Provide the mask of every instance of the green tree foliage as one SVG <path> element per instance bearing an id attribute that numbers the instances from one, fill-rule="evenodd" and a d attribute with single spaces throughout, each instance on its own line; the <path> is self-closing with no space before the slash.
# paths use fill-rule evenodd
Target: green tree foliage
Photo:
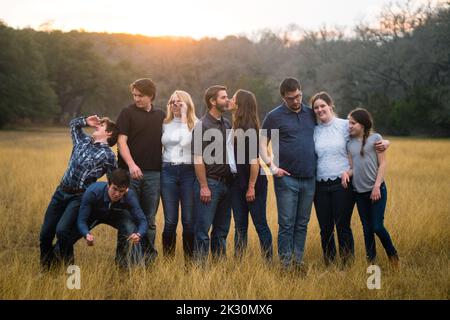
<path id="1" fill-rule="evenodd" d="M 249 37 L 229 36 L 222 40 L 207 38 L 199 40 L 169 37 L 148 37 L 137 35 L 76 32 L 41 32 L 30 30 L 15 30 L 1 25 L 0 32 L 0 61 L 0 105 L 1 119 L 0 124 L 26 117 L 37 120 L 50 113 L 56 122 L 65 122 L 73 116 L 94 113 L 115 118 L 120 109 L 131 102 L 128 85 L 137 78 L 151 77 L 157 85 L 156 107 L 164 109 L 171 93 L 178 89 L 191 93 L 199 116 L 205 112 L 203 93 L 208 86 L 215 84 L 226 84 L 230 95 L 239 88 L 250 90 L 256 94 L 262 117 L 281 102 L 278 91 L 278 84 L 285 76 L 295 76 L 302 81 L 305 100 L 318 90 L 326 90 L 334 97 L 339 117 L 345 117 L 351 109 L 361 106 L 370 110 L 375 118 L 377 129 L 386 134 L 414 135 L 418 134 L 450 136 L 450 2 L 431 7 L 426 5 L 414 6 L 409 2 L 402 6 L 388 5 L 380 14 L 378 27 L 360 24 L 351 35 L 344 30 L 326 27 L 314 32 L 306 31 L 295 25 L 276 33 L 270 30 L 263 30 Z"/>
<path id="2" fill-rule="evenodd" d="M 363 94 L 359 102 L 367 105 L 374 109 L 380 124 L 386 131 L 398 134 L 427 134 L 450 135 L 450 113 L 448 96 L 450 79 L 449 67 L 450 63 L 450 12 L 448 4 L 437 11 L 425 6 L 413 8 L 408 4 L 401 8 L 389 7 L 384 10 L 380 19 L 380 27 L 376 29 L 360 28 L 361 44 L 366 47 L 360 54 L 355 67 L 358 72 L 358 81 L 361 85 L 355 90 Z M 377 101 L 369 105 L 372 95 Z"/>
<path id="3" fill-rule="evenodd" d="M 116 99 L 124 96 L 125 85 L 118 80 L 122 65 L 115 65 L 109 64 L 93 50 L 92 42 L 81 40 L 77 32 L 65 33 L 57 31 L 56 32 L 36 34 L 40 39 L 43 54 L 47 62 L 49 72 L 48 77 L 52 87 L 58 98 L 59 112 L 55 114 L 55 120 L 59 122 L 66 122 L 71 118 L 79 115 L 84 111 L 90 113 L 107 114 L 111 112 L 110 108 L 121 101 Z"/>
<path id="4" fill-rule="evenodd" d="M 52 114 L 57 110 L 56 97 L 49 84 L 46 64 L 43 57 L 33 36 L 33 31 L 29 30 L 17 31 L 0 23 L 0 127 L 21 119 L 41 119 Z"/>

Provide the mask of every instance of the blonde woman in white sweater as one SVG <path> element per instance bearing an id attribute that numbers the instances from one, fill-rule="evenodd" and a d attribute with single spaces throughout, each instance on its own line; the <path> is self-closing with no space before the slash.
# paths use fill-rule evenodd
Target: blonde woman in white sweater
<path id="1" fill-rule="evenodd" d="M 161 195 L 164 213 L 164 230 L 162 236 L 164 256 L 173 257 L 175 253 L 176 241 L 176 231 L 178 223 L 179 213 L 179 207 L 181 204 L 181 217 L 183 229 L 183 246 L 185 258 L 188 259 L 192 257 L 193 251 L 194 230 L 193 187 L 195 177 L 195 173 L 191 153 L 191 148 L 192 130 L 197 120 L 195 113 L 195 107 L 190 95 L 186 91 L 177 90 L 171 96 L 167 105 L 167 115 L 164 121 L 163 128 L 162 142 L 163 148 L 163 161 L 161 175 Z"/>

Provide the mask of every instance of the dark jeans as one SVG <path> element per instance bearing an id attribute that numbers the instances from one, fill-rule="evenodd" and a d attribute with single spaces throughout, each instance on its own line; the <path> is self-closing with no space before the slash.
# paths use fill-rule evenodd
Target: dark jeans
<path id="1" fill-rule="evenodd" d="M 57 261 L 68 263 L 72 263 L 73 259 L 73 244 L 71 236 L 71 230 L 76 223 L 77 218 L 82 196 L 82 194 L 72 194 L 65 192 L 58 187 L 53 195 L 46 212 L 40 233 L 40 258 L 41 266 L 48 269 Z M 58 242 L 58 250 L 54 250 L 53 241 L 56 234 Z"/>
<path id="2" fill-rule="evenodd" d="M 176 232 L 179 216 L 179 207 L 181 204 L 181 221 L 182 219 L 184 246 L 185 250 L 192 252 L 192 242 L 194 234 L 194 189 L 195 173 L 193 164 L 186 164 L 172 165 L 169 163 L 163 163 L 161 174 L 161 197 L 163 206 L 164 214 L 163 248 L 169 251 L 174 251 L 176 240 Z"/>
<path id="3" fill-rule="evenodd" d="M 255 192 L 255 200 L 252 202 L 247 202 L 246 197 L 247 190 L 242 188 L 239 182 L 239 178 L 234 180 L 232 188 L 232 201 L 233 215 L 235 223 L 235 255 L 240 257 L 247 246 L 248 223 L 249 217 L 249 211 L 251 216 L 260 241 L 260 244 L 263 255 L 267 260 L 271 260 L 273 255 L 272 240 L 272 235 L 267 222 L 266 215 L 267 185 L 267 180 L 260 184 Z"/>
<path id="4" fill-rule="evenodd" d="M 316 183 L 316 190 L 314 199 L 314 203 L 320 228 L 321 242 L 325 263 L 327 265 L 335 261 L 336 255 L 336 248 L 334 234 L 334 230 L 336 225 L 340 256 L 344 265 L 354 257 L 354 240 L 350 224 L 354 205 L 354 197 L 351 187 L 346 189 L 342 187 L 340 178 L 333 181 L 329 180 L 325 182 L 321 181 Z"/>
<path id="5" fill-rule="evenodd" d="M 288 267 L 293 261 L 296 266 L 301 265 L 304 253 L 307 233 L 307 228 L 310 218 L 315 189 L 315 177 L 307 178 L 300 178 L 289 176 L 274 177 L 274 182 L 276 199 L 278 211 L 278 222 L 279 226 L 278 239 L 278 252 L 281 262 L 284 267 Z"/>
<path id="6" fill-rule="evenodd" d="M 226 256 L 226 240 L 229 230 L 231 219 L 231 187 L 223 182 L 208 178 L 208 186 L 212 194 L 210 202 L 206 204 L 200 201 L 200 187 L 199 182 L 195 179 L 194 188 L 194 210 L 196 219 L 195 226 L 195 233 L 194 252 L 197 262 L 201 263 L 205 263 L 209 253 L 209 249 L 210 245 L 213 258 L 217 258 Z M 211 241 L 208 233 L 212 225 L 211 237 Z"/>
<path id="7" fill-rule="evenodd" d="M 380 240 L 389 258 L 398 254 L 393 244 L 390 236 L 384 225 L 384 216 L 387 199 L 387 190 L 384 182 L 381 186 L 380 189 L 381 197 L 378 201 L 374 202 L 370 199 L 371 192 L 359 193 L 355 192 L 356 201 L 359 215 L 362 223 L 365 243 L 367 259 L 371 263 L 375 262 L 376 256 L 376 247 L 374 234 L 376 234 Z"/>
<path id="8" fill-rule="evenodd" d="M 142 251 L 141 244 L 133 245 L 127 239 L 131 234 L 136 232 L 137 227 L 129 211 L 125 210 L 112 210 L 107 213 L 109 214 L 102 214 L 94 209 L 89 217 L 87 222 L 90 230 L 101 224 L 106 224 L 118 230 L 117 239 L 116 255 L 115 260 L 118 266 L 126 268 L 138 263 L 142 261 Z M 83 237 L 78 230 L 72 229 L 72 240 L 74 244 L 81 238 Z"/>
<path id="9" fill-rule="evenodd" d="M 155 219 L 159 204 L 160 194 L 160 171 L 143 171 L 143 178 L 139 180 L 132 179 L 131 183 L 131 187 L 136 193 L 141 207 L 148 221 L 148 228 L 147 235 L 142 240 L 142 249 L 147 262 L 150 263 L 154 261 L 157 255 L 157 252 L 155 244 L 156 230 L 156 226 Z"/>

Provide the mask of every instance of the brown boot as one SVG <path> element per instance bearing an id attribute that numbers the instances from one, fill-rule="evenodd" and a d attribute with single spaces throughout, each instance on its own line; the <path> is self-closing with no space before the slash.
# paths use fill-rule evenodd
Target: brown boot
<path id="1" fill-rule="evenodd" d="M 398 271 L 400 268 L 400 261 L 398 255 L 394 255 L 389 257 L 389 264 L 391 269 L 395 271 Z"/>

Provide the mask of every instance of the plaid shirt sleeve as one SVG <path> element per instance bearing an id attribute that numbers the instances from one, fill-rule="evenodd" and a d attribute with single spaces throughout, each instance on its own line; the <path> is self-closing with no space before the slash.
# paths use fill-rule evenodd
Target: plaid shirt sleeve
<path id="1" fill-rule="evenodd" d="M 118 167 L 116 158 L 114 153 L 111 151 L 112 152 L 108 153 L 107 154 L 105 161 L 106 174 L 108 174 Z"/>
<path id="2" fill-rule="evenodd" d="M 90 148 L 88 152 L 93 159 L 97 159 L 93 162 L 92 166 L 87 169 L 83 166 L 81 166 L 77 169 L 79 169 L 78 174 L 75 174 L 75 177 L 80 176 L 79 183 L 78 183 L 81 188 L 86 189 L 90 185 L 95 182 L 102 176 L 105 174 L 111 173 L 117 166 L 117 162 L 114 154 L 111 149 L 107 146 L 103 145 L 104 146 Z"/>
<path id="3" fill-rule="evenodd" d="M 90 138 L 87 134 L 83 132 L 82 127 L 86 127 L 87 123 L 85 117 L 78 117 L 71 120 L 69 126 L 70 124 L 71 135 L 73 143 L 73 145 L 76 145 L 84 142 L 84 143 L 89 141 L 91 139 Z"/>

